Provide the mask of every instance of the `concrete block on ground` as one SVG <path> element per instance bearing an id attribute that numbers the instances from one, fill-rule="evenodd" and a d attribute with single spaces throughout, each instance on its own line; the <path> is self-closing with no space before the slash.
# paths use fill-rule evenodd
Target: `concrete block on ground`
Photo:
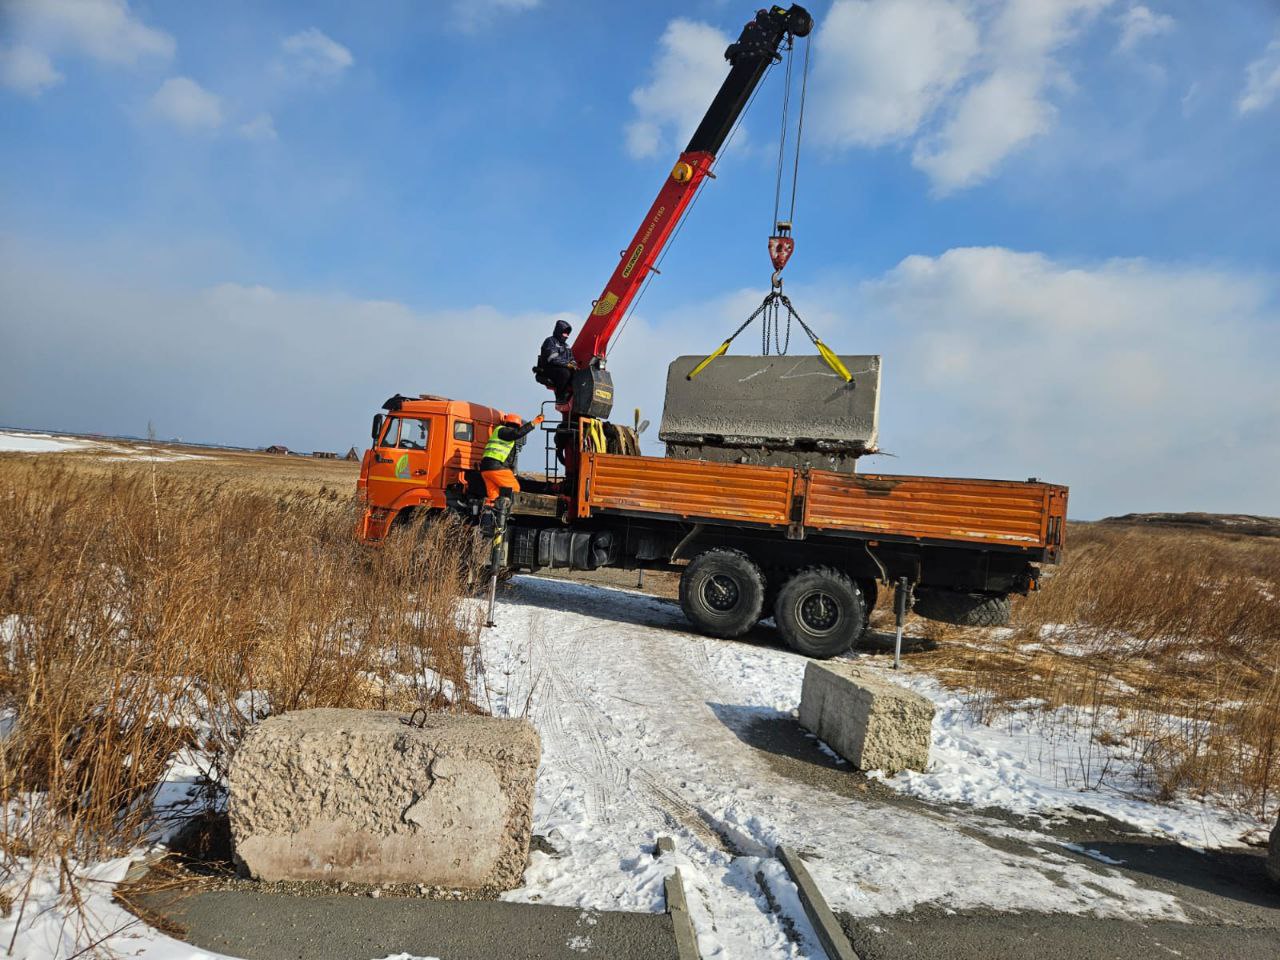
<path id="1" fill-rule="evenodd" d="M 801 724 L 857 768 L 864 770 L 883 770 L 891 773 L 909 769 L 923 771 L 928 764 L 934 706 L 928 698 L 886 681 L 853 663 L 809 661 L 804 675 L 799 715 Z"/>
<path id="2" fill-rule="evenodd" d="M 541 749 L 539 736 L 529 721 L 464 715 L 430 715 L 422 727 L 406 725 L 402 713 L 317 708 L 271 717 L 251 729 L 234 757 L 229 776 L 229 814 L 237 859 L 253 877 L 264 881 L 317 880 L 381 883 L 411 882 L 437 886 L 510 889 L 521 883 L 531 837 L 532 805 Z"/>
<path id="3" fill-rule="evenodd" d="M 1269 854 L 1266 866 L 1267 872 L 1276 883 L 1280 883 L 1280 817 L 1271 833 L 1269 845 Z"/>

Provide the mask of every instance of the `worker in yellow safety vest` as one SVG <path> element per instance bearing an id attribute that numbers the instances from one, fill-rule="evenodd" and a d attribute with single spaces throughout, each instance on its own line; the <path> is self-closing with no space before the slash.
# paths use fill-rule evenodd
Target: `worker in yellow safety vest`
<path id="1" fill-rule="evenodd" d="M 516 414 L 508 414 L 503 417 L 503 422 L 494 428 L 483 452 L 480 469 L 486 490 L 486 503 L 493 503 L 501 489 L 507 488 L 517 493 L 520 489 L 519 482 L 508 464 L 517 442 L 545 420 L 540 414 L 525 424 Z"/>

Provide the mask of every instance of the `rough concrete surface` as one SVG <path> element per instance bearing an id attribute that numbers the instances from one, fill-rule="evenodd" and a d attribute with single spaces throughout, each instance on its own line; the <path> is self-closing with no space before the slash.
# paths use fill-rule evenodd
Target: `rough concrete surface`
<path id="1" fill-rule="evenodd" d="M 886 681 L 850 662 L 824 662 L 810 661 L 805 668 L 799 712 L 800 723 L 860 770 L 895 772 L 907 769 L 924 770 L 928 763 L 934 705 L 927 698 Z"/>
<path id="2" fill-rule="evenodd" d="M 1271 833 L 1269 844 L 1269 855 L 1267 861 L 1267 872 L 1274 881 L 1280 884 L 1280 817 Z"/>
<path id="3" fill-rule="evenodd" d="M 535 960 L 677 960 L 671 917 L 667 915 L 583 910 L 574 908 L 502 902 L 434 902 L 346 896 L 295 897 L 234 891 L 183 893 L 167 891 L 144 896 L 141 902 L 149 910 L 180 927 L 187 941 L 204 950 L 255 960 L 359 960 L 403 954 L 452 960 L 494 960 L 499 957 Z"/>
<path id="4" fill-rule="evenodd" d="M 512 889 L 521 882 L 531 835 L 532 803 L 541 749 L 538 734 L 528 721 L 471 716 L 431 715 L 422 728 L 406 724 L 401 714 L 377 711 L 321 709 L 288 713 L 267 719 L 252 729 L 236 754 L 229 776 L 229 813 L 237 860 L 258 880 L 320 880 Z"/>
<path id="5" fill-rule="evenodd" d="M 703 358 L 691 356 L 677 357 L 669 366 L 660 438 L 667 443 L 697 443 L 699 437 L 767 445 L 804 441 L 825 442 L 829 447 L 874 446 L 877 439 L 881 358 L 872 354 L 840 357 L 854 377 L 853 383 L 845 383 L 819 356 L 727 356 L 717 359 L 691 381 L 686 376 Z"/>

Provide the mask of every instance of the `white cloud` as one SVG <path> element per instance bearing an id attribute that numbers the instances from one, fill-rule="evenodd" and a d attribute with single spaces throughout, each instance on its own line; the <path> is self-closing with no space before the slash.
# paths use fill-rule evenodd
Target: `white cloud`
<path id="1" fill-rule="evenodd" d="M 188 132 L 211 132 L 220 127 L 223 121 L 223 110 L 220 98 L 187 77 L 172 77 L 165 81 L 151 99 L 151 109 L 159 116 Z"/>
<path id="2" fill-rule="evenodd" d="M 174 54 L 175 42 L 169 34 L 146 25 L 134 14 L 126 0 L 7 0 L 7 14 L 14 32 L 27 43 L 46 52 L 66 49 L 81 53 L 101 62 L 130 65 L 149 57 L 168 59 Z"/>
<path id="3" fill-rule="evenodd" d="M 1262 56 L 1248 65 L 1245 72 L 1246 85 L 1237 103 L 1238 112 L 1243 115 L 1264 109 L 1272 104 L 1280 93 L 1280 36 L 1270 42 Z"/>
<path id="4" fill-rule="evenodd" d="M 312 79 L 331 78 L 340 75 L 354 63 L 354 58 L 348 49 L 325 34 L 317 28 L 312 27 L 290 36 L 282 41 L 281 48 L 285 56 L 283 67 L 287 73 Z"/>
<path id="5" fill-rule="evenodd" d="M 1170 16 L 1153 12 L 1150 8 L 1141 4 L 1135 4 L 1126 10 L 1120 17 L 1121 35 L 1116 48 L 1123 52 L 1129 52 L 1135 49 L 1142 41 L 1171 32 L 1176 27 L 1176 21 Z"/>
<path id="6" fill-rule="evenodd" d="M 1268 488 L 1280 467 L 1280 440 L 1273 427 L 1280 415 L 1280 392 L 1273 375 L 1280 351 L 1266 332 L 1280 321 L 1278 279 L 1126 259 L 1078 266 L 1001 248 L 967 248 L 934 257 L 912 256 L 863 289 L 864 311 L 902 333 L 888 348 L 882 409 L 893 422 L 882 424 L 882 446 L 905 455 L 893 468 L 983 472 L 1016 478 L 1034 475 L 1072 484 L 1077 515 L 1092 516 L 1132 509 L 1274 510 Z"/>
<path id="7" fill-rule="evenodd" d="M 1046 132 L 1052 126 L 1054 108 L 1041 98 L 1042 76 L 1034 69 L 998 69 L 972 86 L 957 103 L 951 116 L 937 136 L 918 143 L 913 154 L 913 164 L 930 176 L 938 193 L 945 193 L 974 184 L 988 177 L 1005 157 L 1027 141 Z"/>
<path id="8" fill-rule="evenodd" d="M 549 312 L 506 314 L 484 305 L 422 311 L 400 303 L 231 283 L 183 288 L 164 276 L 96 273 L 73 255 L 35 254 L 33 246 L 0 236 L 0 342 L 0 405 L 7 423 L 138 433 L 153 419 L 164 435 L 248 445 L 284 443 L 293 448 L 340 450 L 366 442 L 370 420 L 386 396 L 431 392 L 488 403 L 531 416 L 550 393 L 532 381 L 529 359 L 558 316 Z M 369 353 L 371 330 L 379 343 L 397 345 L 372 366 L 358 359 Z M 485 351 L 483 343 L 528 343 L 528 350 Z M 68 389 L 50 392 L 40 387 L 40 377 L 54 377 Z"/>
<path id="9" fill-rule="evenodd" d="M 990 177 L 1007 155 L 1050 129 L 1057 111 L 1046 97 L 1051 86 L 1069 86 L 1069 78 L 1053 57 L 1057 50 L 1073 39 L 1080 26 L 1108 4 L 1111 0 L 1007 0 L 987 31 L 985 58 L 990 66 L 986 74 L 959 95 L 941 129 L 917 143 L 912 163 L 929 174 L 936 191 L 943 194 L 974 185 Z"/>
<path id="10" fill-rule="evenodd" d="M 473 32 L 499 20 L 504 16 L 517 14 L 539 7 L 542 0 L 455 0 L 450 9 L 451 23 L 464 32 Z"/>
<path id="11" fill-rule="evenodd" d="M 708 24 L 681 19 L 670 21 L 659 43 L 659 52 L 652 71 L 652 81 L 632 91 L 631 100 L 636 110 L 636 118 L 626 127 L 627 147 L 632 156 L 639 158 L 652 156 L 670 147 L 682 148 L 696 127 L 728 72 L 723 54 L 730 40 L 721 32 Z"/>
<path id="12" fill-rule="evenodd" d="M 62 74 L 54 68 L 48 57 L 42 52 L 33 48 L 19 45 L 14 47 L 0 49 L 0 84 L 29 96 L 35 97 L 64 79 Z"/>
<path id="13" fill-rule="evenodd" d="M 262 112 L 252 119 L 240 125 L 238 132 L 240 136 L 248 140 L 265 141 L 272 141 L 279 138 L 274 123 L 274 119 L 270 113 Z"/>
<path id="14" fill-rule="evenodd" d="M 989 179 L 1006 157 L 1051 128 L 1057 112 L 1048 95 L 1054 90 L 1070 88 L 1070 79 L 1055 56 L 1110 0 L 837 0 L 815 35 L 814 123 L 823 139 L 838 147 L 912 143 L 913 164 L 929 175 L 937 192 L 946 193 Z"/>
<path id="15" fill-rule="evenodd" d="M 1072 514 L 1084 518 L 1151 508 L 1274 513 L 1274 478 L 1279 474 L 1280 344 L 1269 333 L 1280 324 L 1280 277 L 1134 260 L 1076 263 L 1000 248 L 959 248 L 934 256 L 912 256 L 856 288 L 798 287 L 789 293 L 806 319 L 839 352 L 883 352 L 881 445 L 898 457 L 864 462 L 865 471 L 1011 478 L 1039 477 L 1072 485 Z M 388 394 L 430 391 L 530 414 L 548 394 L 531 380 L 528 357 L 560 314 L 549 311 L 506 313 L 478 305 L 426 310 L 398 303 L 236 284 L 183 287 L 168 268 L 132 250 L 125 269 L 0 235 L 0 342 L 0 408 L 11 425 L 137 433 L 153 418 L 164 434 L 255 445 L 282 442 L 297 448 L 344 449 L 367 436 L 369 417 Z M 760 290 L 742 290 L 660 316 L 645 313 L 633 318 L 610 355 L 620 420 L 637 405 L 656 425 L 660 420 L 664 372 L 674 354 L 707 352 L 759 303 Z M 383 343 L 409 346 L 380 353 L 377 365 L 363 363 L 372 329 Z M 473 348 L 490 341 L 529 347 L 492 353 Z M 736 349 L 759 349 L 745 333 Z"/>
<path id="16" fill-rule="evenodd" d="M 892 0 L 876 3 L 841 1 L 834 5 L 815 36 L 812 114 L 819 139 L 841 146 L 877 146 L 911 136 L 969 70 L 979 47 L 978 27 L 969 16 L 969 5 L 959 0 Z"/>

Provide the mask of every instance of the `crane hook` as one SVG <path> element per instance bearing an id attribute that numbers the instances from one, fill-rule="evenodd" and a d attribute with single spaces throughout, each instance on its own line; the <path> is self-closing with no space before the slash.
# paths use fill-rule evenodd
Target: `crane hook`
<path id="1" fill-rule="evenodd" d="M 775 234 L 769 237 L 768 244 L 769 255 L 774 267 L 774 272 L 772 278 L 772 284 L 776 289 L 782 285 L 781 272 L 794 251 L 795 245 L 794 240 L 791 236 L 791 223 L 787 221 L 777 221 L 775 230 Z"/>

